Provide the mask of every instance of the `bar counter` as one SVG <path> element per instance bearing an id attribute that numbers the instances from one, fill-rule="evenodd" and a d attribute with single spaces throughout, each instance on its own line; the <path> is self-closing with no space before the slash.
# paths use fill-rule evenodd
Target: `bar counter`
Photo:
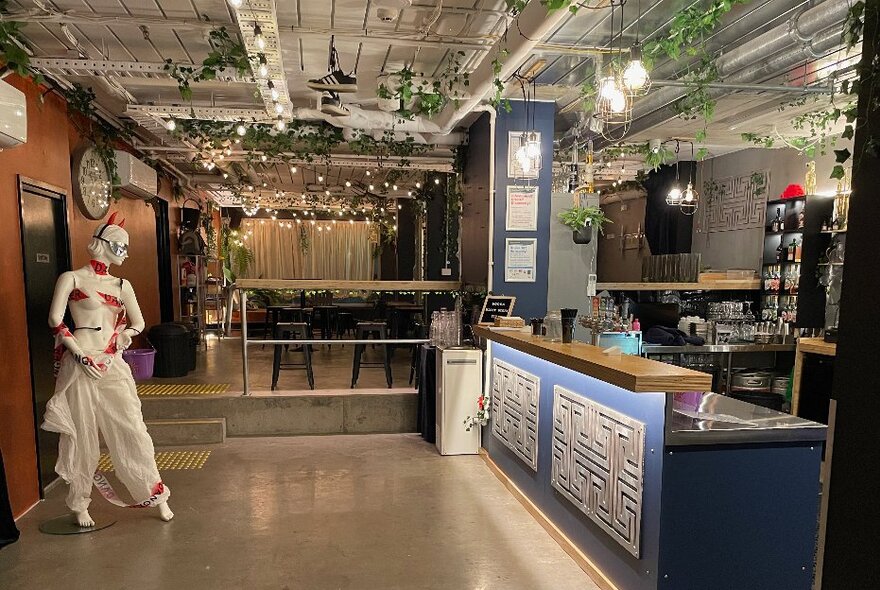
<path id="1" fill-rule="evenodd" d="M 711 375 L 639 357 L 607 355 L 599 348 L 582 343 L 552 343 L 527 333 L 476 327 L 473 333 L 487 342 L 487 395 L 491 395 L 490 418 L 482 433 L 483 454 L 493 471 L 575 560 L 604 588 L 626 590 L 712 588 L 811 589 L 820 489 L 819 474 L 826 427 L 710 392 Z"/>

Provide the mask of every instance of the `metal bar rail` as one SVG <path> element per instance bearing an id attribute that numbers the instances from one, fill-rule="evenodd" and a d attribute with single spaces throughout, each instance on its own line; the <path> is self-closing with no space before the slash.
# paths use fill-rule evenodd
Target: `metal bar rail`
<path id="1" fill-rule="evenodd" d="M 247 293 L 245 289 L 240 289 L 240 309 L 242 356 L 243 396 L 250 396 L 249 377 L 248 346 L 258 344 L 262 345 L 267 344 L 273 345 L 282 344 L 304 345 L 315 344 L 394 344 L 409 345 L 430 343 L 429 339 L 420 338 L 375 339 L 288 339 L 284 340 L 274 339 L 265 339 L 254 340 L 248 339 L 247 310 Z"/>

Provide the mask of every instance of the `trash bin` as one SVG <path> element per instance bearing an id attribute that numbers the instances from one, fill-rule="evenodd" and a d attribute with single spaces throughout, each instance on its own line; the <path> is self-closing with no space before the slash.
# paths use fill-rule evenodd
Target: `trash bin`
<path id="1" fill-rule="evenodd" d="M 188 335 L 187 360 L 188 371 L 195 370 L 197 363 L 197 356 L 200 338 L 199 337 L 198 328 L 193 323 L 181 322 L 175 322 L 176 325 L 182 326 L 186 330 Z"/>
<path id="2" fill-rule="evenodd" d="M 190 336 L 186 328 L 178 324 L 172 323 L 154 325 L 149 331 L 148 337 L 150 342 L 156 350 L 153 377 L 179 377 L 188 374 L 190 363 L 189 357 L 190 343 Z"/>

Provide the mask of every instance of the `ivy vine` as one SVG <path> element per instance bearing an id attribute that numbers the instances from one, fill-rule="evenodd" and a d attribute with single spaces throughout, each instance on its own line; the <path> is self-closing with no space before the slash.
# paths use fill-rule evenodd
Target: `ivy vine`
<path id="1" fill-rule="evenodd" d="M 23 78 L 29 78 L 38 85 L 46 81 L 42 75 L 31 70 L 29 54 L 25 48 L 28 46 L 21 32 L 23 23 L 3 19 L 0 23 L 0 70 L 5 69 L 12 71 Z M 7 13 L 8 0 L 0 0 L 0 14 Z"/>
<path id="2" fill-rule="evenodd" d="M 378 87 L 377 96 L 382 99 L 398 100 L 399 108 L 394 112 L 399 116 L 410 119 L 417 115 L 431 117 L 441 112 L 450 102 L 458 107 L 464 91 L 470 84 L 469 73 L 463 70 L 462 61 L 465 51 L 452 51 L 448 56 L 443 69 L 433 81 L 428 82 L 423 74 L 416 74 L 409 65 L 389 74 L 387 83 L 383 82 Z"/>
<path id="3" fill-rule="evenodd" d="M 192 91 L 191 84 L 215 79 L 220 71 L 227 70 L 235 71 L 239 76 L 248 76 L 251 72 L 251 65 L 248 53 L 244 45 L 240 42 L 232 38 L 224 26 L 210 31 L 208 35 L 208 40 L 211 50 L 200 65 L 182 65 L 174 63 L 170 58 L 165 61 L 164 69 L 171 77 L 177 81 L 180 94 L 183 99 L 188 102 L 192 100 Z M 201 15 L 203 20 L 208 21 L 208 16 Z"/>

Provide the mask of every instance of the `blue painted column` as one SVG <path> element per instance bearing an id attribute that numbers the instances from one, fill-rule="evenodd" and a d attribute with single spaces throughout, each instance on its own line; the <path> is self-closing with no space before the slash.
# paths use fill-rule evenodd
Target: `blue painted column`
<path id="1" fill-rule="evenodd" d="M 526 103 L 522 101 L 511 101 L 511 111 L 507 113 L 503 107 L 499 107 L 496 124 L 495 185 L 493 250 L 494 254 L 493 281 L 492 293 L 517 296 L 514 314 L 527 320 L 531 317 L 543 317 L 547 310 L 547 298 L 550 242 L 551 192 L 555 102 L 530 102 L 528 121 L 526 115 Z M 542 160 L 543 164 L 537 179 L 517 179 L 508 177 L 508 140 L 510 132 L 534 131 L 540 132 Z M 520 231 L 506 232 L 506 208 L 507 186 L 538 186 L 538 214 L 537 231 L 532 232 Z M 506 238 L 537 238 L 536 266 L 536 282 L 505 282 L 505 276 Z"/>

